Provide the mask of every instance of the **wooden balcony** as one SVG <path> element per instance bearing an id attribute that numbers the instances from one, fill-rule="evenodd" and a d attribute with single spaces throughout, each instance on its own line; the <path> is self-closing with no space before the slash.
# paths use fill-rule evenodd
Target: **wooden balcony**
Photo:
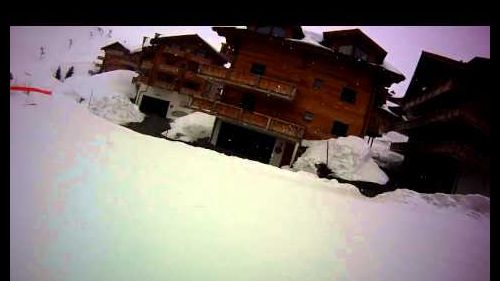
<path id="1" fill-rule="evenodd" d="M 427 91 L 427 92 L 420 96 L 416 98 L 409 101 L 403 105 L 403 109 L 406 110 L 419 105 L 431 99 L 449 91 L 453 89 L 454 85 L 453 80 L 448 80 L 447 82 L 436 88 Z"/>
<path id="2" fill-rule="evenodd" d="M 169 46 L 165 46 L 164 50 L 162 51 L 165 53 L 172 54 L 176 56 L 182 57 L 188 60 L 190 60 L 196 62 L 200 64 L 210 64 L 211 62 L 210 60 L 204 57 L 197 55 L 185 50 L 182 50 L 178 48 L 173 48 Z"/>
<path id="3" fill-rule="evenodd" d="M 158 80 L 151 83 L 153 84 L 152 86 L 160 88 L 167 90 L 174 91 L 176 90 L 176 88 L 175 84 L 170 83 Z"/>
<path id="4" fill-rule="evenodd" d="M 471 145 L 466 143 L 462 143 L 451 141 L 446 142 L 428 143 L 414 143 L 410 142 L 402 143 L 391 143 L 390 150 L 406 155 L 438 154 L 447 155 L 460 161 L 469 163 L 470 164 L 482 166 L 487 164 L 488 155 L 480 152 Z"/>
<path id="5" fill-rule="evenodd" d="M 158 71 L 174 74 L 178 75 L 177 74 L 181 71 L 180 70 L 178 67 L 166 64 L 160 64 L 158 67 Z"/>
<path id="6" fill-rule="evenodd" d="M 418 117 L 414 119 L 397 124 L 393 129 L 396 130 L 401 130 L 405 131 L 420 127 L 425 126 L 432 123 L 439 122 L 446 122 L 452 120 L 458 119 L 463 121 L 468 124 L 478 129 L 486 135 L 490 135 L 490 126 L 485 121 L 480 118 L 474 113 L 464 108 L 455 108 L 457 109 L 446 110 L 425 116 Z"/>
<path id="7" fill-rule="evenodd" d="M 211 100 L 197 96 L 192 96 L 190 107 L 192 108 L 218 117 L 225 118 L 255 127 L 259 129 L 290 138 L 297 141 L 303 137 L 305 129 L 303 126 L 282 120 L 260 113 L 246 111 L 239 107 L 217 101 Z"/>
<path id="8" fill-rule="evenodd" d="M 202 91 L 200 90 L 196 90 L 184 87 L 181 87 L 179 93 L 180 94 L 192 96 L 198 96 L 202 94 Z"/>
<path id="9" fill-rule="evenodd" d="M 144 61 L 143 61 L 140 67 L 142 69 L 143 69 L 147 70 L 152 68 L 153 66 L 153 65 L 152 61 L 146 60 Z"/>
<path id="10" fill-rule="evenodd" d="M 288 100 L 293 100 L 295 96 L 297 89 L 296 85 L 291 83 L 274 79 L 268 77 L 255 75 L 250 73 L 246 73 L 229 69 L 222 67 L 210 65 L 200 65 L 198 72 L 200 76 L 245 88 L 260 92 L 280 98 Z"/>

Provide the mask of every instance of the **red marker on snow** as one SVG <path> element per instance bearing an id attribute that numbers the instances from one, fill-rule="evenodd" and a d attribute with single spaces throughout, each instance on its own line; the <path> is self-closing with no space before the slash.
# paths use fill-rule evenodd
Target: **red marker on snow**
<path id="1" fill-rule="evenodd" d="M 30 91 L 39 92 L 43 94 L 50 95 L 53 93 L 49 90 L 47 90 L 33 87 L 19 86 L 10 86 L 10 90 L 15 91 L 23 91 L 32 92 Z"/>

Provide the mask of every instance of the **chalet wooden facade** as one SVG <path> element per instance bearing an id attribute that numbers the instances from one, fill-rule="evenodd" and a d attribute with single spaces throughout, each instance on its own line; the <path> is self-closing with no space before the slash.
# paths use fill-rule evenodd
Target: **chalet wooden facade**
<path id="1" fill-rule="evenodd" d="M 223 91 L 218 95 L 205 96 L 193 95 L 189 107 L 218 116 L 211 140 L 213 145 L 229 150 L 248 158 L 279 166 L 292 164 L 301 139 L 326 139 L 337 136 L 352 135 L 364 136 L 371 133 L 370 128 L 379 129 L 372 123 L 375 110 L 384 103 L 387 96 L 387 87 L 404 79 L 403 75 L 384 64 L 386 52 L 358 29 L 328 32 L 324 32 L 322 39 L 316 40 L 298 26 L 294 27 L 249 26 L 245 29 L 229 27 L 213 27 L 215 31 L 226 40 L 220 52 L 231 62 L 230 68 L 213 65 L 200 65 L 198 75 L 206 80 L 223 84 Z M 247 147 L 246 151 L 240 147 Z"/>
<path id="2" fill-rule="evenodd" d="M 108 45 L 101 48 L 104 52 L 104 56 L 98 56 L 98 60 L 102 60 L 102 63 L 96 65 L 100 67 L 100 72 L 104 72 L 116 70 L 129 70 L 136 71 L 138 68 L 138 64 L 140 60 L 141 53 L 140 51 L 134 52 L 130 50 L 122 44 L 118 42 L 113 43 Z"/>
<path id="3" fill-rule="evenodd" d="M 424 51 L 421 56 L 415 72 L 406 94 L 401 101 L 402 108 L 408 120 L 399 124 L 396 129 L 409 136 L 409 142 L 402 144 L 394 144 L 392 148 L 405 154 L 405 168 L 409 186 L 422 192 L 469 193 L 478 193 L 486 195 L 490 194 L 489 171 L 491 145 L 490 141 L 491 131 L 490 125 L 491 115 L 491 68 L 489 59 L 475 58 L 466 63 L 457 61 Z"/>
<path id="4" fill-rule="evenodd" d="M 220 90 L 217 84 L 211 83 L 201 78 L 197 74 L 200 65 L 213 65 L 222 67 L 228 60 L 196 34 L 165 37 L 155 37 L 149 41 L 151 46 L 142 50 L 138 65 L 139 76 L 133 79 L 137 86 L 136 103 L 143 112 L 154 114 L 169 118 L 176 118 L 194 111 L 190 106 L 192 96 L 205 97 L 216 95 Z"/>

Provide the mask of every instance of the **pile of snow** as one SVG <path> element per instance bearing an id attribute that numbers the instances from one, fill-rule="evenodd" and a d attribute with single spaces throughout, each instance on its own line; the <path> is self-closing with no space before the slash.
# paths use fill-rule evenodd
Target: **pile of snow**
<path id="1" fill-rule="evenodd" d="M 389 168 L 397 166 L 401 164 L 404 160 L 404 156 L 396 152 L 390 150 L 391 144 L 395 142 L 408 142 L 408 137 L 400 133 L 393 131 L 391 131 L 384 134 L 380 137 L 374 139 L 371 146 L 371 151 L 372 157 L 377 164 L 381 167 L 385 168 Z M 364 140 L 368 141 L 367 136 Z"/>
<path id="2" fill-rule="evenodd" d="M 362 181 L 373 182 L 381 184 L 386 184 L 389 179 L 385 173 L 378 166 L 371 157 L 370 148 L 364 140 L 355 136 L 348 136 L 335 139 L 316 141 L 304 141 L 303 145 L 307 147 L 306 151 L 301 155 L 293 165 L 293 170 L 301 170 L 314 173 L 316 172 L 316 164 L 322 163 L 326 163 L 335 175 L 343 179 L 354 181 Z M 327 144 L 328 146 L 328 163 L 327 160 Z"/>
<path id="3" fill-rule="evenodd" d="M 142 122 L 145 115 L 141 113 L 137 105 L 134 104 L 129 100 L 135 96 L 135 87 L 131 82 L 133 77 L 137 75 L 135 72 L 126 70 L 117 70 L 90 76 L 79 76 L 68 78 L 60 86 L 55 88 L 55 94 L 59 93 L 70 96 L 78 103 L 85 105 L 95 114 L 117 124 L 124 124 L 132 122 Z"/>
<path id="4" fill-rule="evenodd" d="M 210 115 L 202 112 L 194 112 L 185 116 L 177 118 L 170 124 L 170 129 L 161 134 L 171 139 L 184 141 L 187 142 L 193 142 L 197 140 L 210 137 L 215 121 L 215 116 Z"/>
<path id="5" fill-rule="evenodd" d="M 139 134 L 95 116 L 64 95 L 46 96 L 38 95 L 37 106 L 24 106 L 25 94 L 10 93 L 10 275 L 12 280 L 208 280 L 315 280 L 376 280 L 393 281 L 490 280 L 490 229 L 489 200 L 481 196 L 456 201 L 457 206 L 433 205 L 450 196 L 412 194 L 411 205 L 401 201 L 409 201 L 408 192 L 389 192 L 373 198 L 365 198 L 351 185 L 320 179 L 310 173 L 290 171 L 204 149 Z M 465 209 L 471 207 L 479 211 L 472 217 Z"/>

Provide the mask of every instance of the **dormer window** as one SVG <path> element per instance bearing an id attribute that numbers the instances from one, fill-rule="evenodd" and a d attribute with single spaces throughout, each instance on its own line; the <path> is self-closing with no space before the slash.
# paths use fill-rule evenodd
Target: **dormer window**
<path id="1" fill-rule="evenodd" d="M 263 27 L 258 27 L 254 30 L 258 33 L 267 35 L 269 34 L 276 37 L 286 37 L 286 32 L 284 28 L 275 26 L 261 26 Z"/>
<path id="2" fill-rule="evenodd" d="M 276 37 L 285 37 L 286 35 L 286 33 L 284 29 L 280 27 L 273 27 L 272 31 L 272 35 Z"/>
<path id="3" fill-rule="evenodd" d="M 343 46 L 339 46 L 338 51 L 339 53 L 350 56 L 353 54 L 353 46 L 351 45 L 341 45 Z"/>
<path id="4" fill-rule="evenodd" d="M 263 34 L 269 34 L 271 31 L 272 27 L 270 26 L 264 26 L 262 27 L 257 27 L 255 31 L 258 33 Z"/>
<path id="5" fill-rule="evenodd" d="M 367 61 L 368 60 L 368 56 L 364 51 L 359 48 L 355 48 L 354 53 L 354 55 L 355 59 L 363 61 Z"/>

